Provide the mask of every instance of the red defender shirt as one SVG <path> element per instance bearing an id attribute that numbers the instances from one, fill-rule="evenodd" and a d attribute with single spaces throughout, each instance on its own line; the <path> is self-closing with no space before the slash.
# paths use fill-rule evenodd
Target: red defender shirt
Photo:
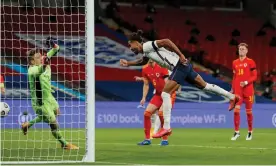
<path id="1" fill-rule="evenodd" d="M 4 79 L 2 75 L 0 75 L 0 88 L 4 88 Z"/>
<path id="2" fill-rule="evenodd" d="M 156 91 L 155 95 L 161 95 L 163 89 L 165 85 L 165 78 L 163 78 L 169 75 L 167 68 L 162 68 L 162 67 L 155 63 L 153 67 L 152 67 L 149 65 L 148 64 L 143 67 L 142 71 L 142 75 L 143 77 L 148 79 L 153 85 Z"/>
<path id="3" fill-rule="evenodd" d="M 256 81 L 257 77 L 256 65 L 254 61 L 254 60 L 251 59 L 246 57 L 244 60 L 237 59 L 233 61 L 233 67 L 232 65 L 234 75 L 232 84 L 232 88 L 235 94 L 243 95 L 248 96 L 254 95 L 254 87 L 253 82 Z M 240 82 L 245 82 L 243 81 L 247 81 L 248 84 L 243 87 L 240 86 Z"/>

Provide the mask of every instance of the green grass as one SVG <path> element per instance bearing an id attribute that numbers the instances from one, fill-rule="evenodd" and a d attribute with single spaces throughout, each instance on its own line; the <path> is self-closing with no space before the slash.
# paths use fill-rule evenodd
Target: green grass
<path id="1" fill-rule="evenodd" d="M 276 164 L 276 131 L 273 129 L 255 129 L 252 141 L 245 141 L 246 130 L 241 131 L 241 137 L 236 141 L 230 141 L 233 132 L 232 129 L 174 129 L 173 134 L 170 138 L 170 145 L 166 147 L 160 147 L 158 144 L 161 140 L 153 140 L 153 145 L 149 146 L 138 146 L 135 144 L 143 139 L 143 129 L 96 129 L 96 164 L 168 164 L 233 164 L 248 164 L 252 165 L 261 164 Z M 7 161 L 30 160 L 81 160 L 85 152 L 85 130 L 67 130 L 62 132 L 67 140 L 76 144 L 81 147 L 79 151 L 65 151 L 60 148 L 58 143 L 53 139 L 51 133 L 47 130 L 43 130 L 39 129 L 30 131 L 27 136 L 23 136 L 20 130 L 9 130 L 5 129 L 1 131 L 1 161 Z"/>

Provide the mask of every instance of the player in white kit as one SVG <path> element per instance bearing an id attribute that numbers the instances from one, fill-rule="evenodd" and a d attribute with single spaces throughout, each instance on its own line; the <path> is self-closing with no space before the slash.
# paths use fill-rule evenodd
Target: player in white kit
<path id="1" fill-rule="evenodd" d="M 163 105 L 164 127 L 160 131 L 153 136 L 153 138 L 160 138 L 165 135 L 170 135 L 172 131 L 170 126 L 171 112 L 172 105 L 171 102 L 171 93 L 175 88 L 178 84 L 182 84 L 186 81 L 191 84 L 195 85 L 197 88 L 215 93 L 219 95 L 227 97 L 230 101 L 229 111 L 231 111 L 239 100 L 239 96 L 237 96 L 223 89 L 216 85 L 205 82 L 200 75 L 193 70 L 192 66 L 181 52 L 173 42 L 168 39 L 157 40 L 153 41 L 143 42 L 142 34 L 141 30 L 136 33 L 132 33 L 129 37 L 129 41 L 128 43 L 131 50 L 136 54 L 142 53 L 143 57 L 137 60 L 133 61 L 128 61 L 124 59 L 120 59 L 120 65 L 125 67 L 130 66 L 136 66 L 145 65 L 150 58 L 161 66 L 173 71 L 169 78 L 166 82 L 165 86 L 161 95 L 163 100 Z"/>

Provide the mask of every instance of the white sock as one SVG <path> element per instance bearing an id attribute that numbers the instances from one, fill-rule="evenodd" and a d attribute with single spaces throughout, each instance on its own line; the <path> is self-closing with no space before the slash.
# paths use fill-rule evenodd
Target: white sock
<path id="1" fill-rule="evenodd" d="M 163 111 L 164 123 L 164 127 L 162 128 L 166 129 L 170 129 L 171 127 L 170 128 L 171 112 L 172 105 L 171 101 L 171 97 L 169 93 L 163 92 L 162 91 L 161 97 L 162 95 L 163 103 Z"/>
<path id="2" fill-rule="evenodd" d="M 152 129 L 154 127 L 156 119 L 158 118 L 156 114 L 154 114 L 156 113 L 152 114 L 151 119 L 151 123 Z"/>
<path id="3" fill-rule="evenodd" d="M 154 129 L 153 134 L 156 134 L 159 130 L 161 123 L 159 118 L 160 117 L 155 114 L 155 118 L 156 116 L 154 123 L 153 127 L 154 125 Z"/>
<path id="4" fill-rule="evenodd" d="M 206 87 L 203 89 L 211 92 L 213 92 L 222 96 L 226 97 L 231 100 L 234 100 L 235 99 L 235 95 L 223 89 L 216 85 L 207 83 Z"/>

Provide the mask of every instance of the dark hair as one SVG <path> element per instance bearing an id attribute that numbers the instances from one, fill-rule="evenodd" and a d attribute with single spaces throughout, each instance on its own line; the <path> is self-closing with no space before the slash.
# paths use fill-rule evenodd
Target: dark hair
<path id="1" fill-rule="evenodd" d="M 32 49 L 28 51 L 27 50 L 27 54 L 26 52 L 28 59 L 28 63 L 31 64 L 31 61 L 34 60 L 34 55 L 37 53 L 39 53 L 39 50 L 35 48 L 36 49 Z"/>
<path id="2" fill-rule="evenodd" d="M 137 32 L 133 32 L 130 36 L 129 34 L 128 40 L 131 41 L 136 41 L 140 42 L 140 43 L 144 41 L 142 36 L 143 32 L 142 30 L 138 30 Z"/>

